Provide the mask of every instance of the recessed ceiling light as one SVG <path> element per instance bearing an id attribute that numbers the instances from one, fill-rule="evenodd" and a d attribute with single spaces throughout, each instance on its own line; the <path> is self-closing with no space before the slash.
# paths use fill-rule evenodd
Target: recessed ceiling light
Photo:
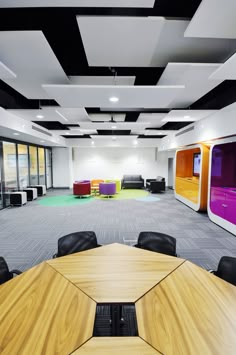
<path id="1" fill-rule="evenodd" d="M 46 141 L 42 140 L 39 142 L 43 143 Z"/>
<path id="2" fill-rule="evenodd" d="M 190 117 L 191 116 L 188 115 L 184 116 L 184 119 L 190 119 Z"/>
<path id="3" fill-rule="evenodd" d="M 16 135 L 21 135 L 19 133 L 15 132 L 12 134 L 18 136 Z"/>
<path id="4" fill-rule="evenodd" d="M 136 140 L 132 143 L 135 145 L 139 144 L 138 143 L 138 141 Z"/>
<path id="5" fill-rule="evenodd" d="M 36 116 L 37 118 L 42 119 L 44 118 L 44 116 L 39 114 L 39 115 Z"/>
<path id="6" fill-rule="evenodd" d="M 66 133 L 64 134 L 69 135 L 71 133 Z"/>
<path id="7" fill-rule="evenodd" d="M 112 126 L 112 129 L 116 129 L 118 127 L 116 126 Z"/>
<path id="8" fill-rule="evenodd" d="M 108 99 L 112 102 L 118 102 L 119 100 L 119 98 L 114 96 L 112 97 L 111 97 Z"/>
<path id="9" fill-rule="evenodd" d="M 91 144 L 94 145 L 94 141 L 92 141 Z"/>

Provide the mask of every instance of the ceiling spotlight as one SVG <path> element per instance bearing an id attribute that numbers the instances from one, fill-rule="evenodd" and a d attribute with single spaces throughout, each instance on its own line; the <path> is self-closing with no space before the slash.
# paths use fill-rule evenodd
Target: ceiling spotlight
<path id="1" fill-rule="evenodd" d="M 15 132 L 12 134 L 17 136 L 20 135 L 19 133 Z"/>
<path id="2" fill-rule="evenodd" d="M 94 145 L 94 141 L 92 141 L 91 144 Z"/>
<path id="3" fill-rule="evenodd" d="M 116 129 L 118 127 L 116 126 L 112 126 L 112 129 Z"/>
<path id="4" fill-rule="evenodd" d="M 135 145 L 139 144 L 138 143 L 138 141 L 136 140 L 132 143 Z"/>
<path id="5" fill-rule="evenodd" d="M 188 115 L 184 116 L 184 119 L 190 119 L 190 117 L 191 116 Z"/>
<path id="6" fill-rule="evenodd" d="M 44 116 L 39 114 L 40 115 L 35 116 L 39 119 L 43 119 L 44 117 Z"/>
<path id="7" fill-rule="evenodd" d="M 39 142 L 43 143 L 46 141 L 42 140 Z"/>
<path id="8" fill-rule="evenodd" d="M 114 102 L 114 103 L 119 101 L 119 98 L 117 97 L 111 97 L 108 99 L 112 102 Z"/>
<path id="9" fill-rule="evenodd" d="M 65 133 L 66 135 L 70 135 L 70 133 Z"/>

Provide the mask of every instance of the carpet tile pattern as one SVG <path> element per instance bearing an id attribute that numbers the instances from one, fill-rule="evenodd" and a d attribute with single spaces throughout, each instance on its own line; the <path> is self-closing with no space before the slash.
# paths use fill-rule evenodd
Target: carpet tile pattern
<path id="1" fill-rule="evenodd" d="M 57 250 L 57 240 L 62 236 L 78 230 L 94 230 L 101 245 L 116 242 L 132 245 L 136 243 L 139 233 L 146 230 L 157 231 L 171 235 L 177 239 L 177 252 L 180 257 L 185 258 L 207 269 L 215 269 L 221 256 L 227 255 L 236 257 L 236 237 L 210 221 L 206 213 L 198 213 L 175 199 L 173 191 L 169 190 L 164 193 L 149 195 L 158 199 L 148 203 L 135 200 L 135 198 L 122 200 L 102 199 L 95 199 L 90 203 L 82 203 L 52 206 L 43 203 L 44 198 L 60 196 L 67 196 L 72 192 L 68 190 L 52 190 L 47 192 L 47 197 L 42 197 L 37 200 L 28 203 L 22 207 L 13 207 L 0 211 L 0 255 L 4 256 L 10 267 L 19 269 L 23 271 L 45 260 L 50 259 Z"/>

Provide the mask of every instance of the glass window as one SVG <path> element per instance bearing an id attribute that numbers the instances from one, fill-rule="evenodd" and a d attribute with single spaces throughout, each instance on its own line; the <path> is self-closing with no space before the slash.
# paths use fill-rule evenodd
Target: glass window
<path id="1" fill-rule="evenodd" d="M 28 162 L 28 151 L 27 146 L 22 144 L 18 144 L 18 160 L 19 178 L 19 186 L 21 190 L 29 185 Z"/>
<path id="2" fill-rule="evenodd" d="M 31 146 L 29 147 L 30 163 L 30 185 L 37 185 L 38 183 L 38 162 L 37 151 L 37 147 Z"/>
<path id="3" fill-rule="evenodd" d="M 46 149 L 46 180 L 47 188 L 51 188 L 52 186 L 52 175 L 51 158 L 51 151 L 50 149 Z"/>
<path id="4" fill-rule="evenodd" d="M 39 166 L 39 184 L 41 184 L 46 185 L 45 176 L 45 157 L 44 148 L 38 148 L 38 152 Z"/>
<path id="5" fill-rule="evenodd" d="M 10 197 L 8 193 L 18 188 L 17 183 L 17 179 L 16 158 L 16 145 L 15 143 L 3 142 L 3 157 L 4 171 L 6 199 L 5 202 L 7 207 L 8 206 L 10 205 Z"/>

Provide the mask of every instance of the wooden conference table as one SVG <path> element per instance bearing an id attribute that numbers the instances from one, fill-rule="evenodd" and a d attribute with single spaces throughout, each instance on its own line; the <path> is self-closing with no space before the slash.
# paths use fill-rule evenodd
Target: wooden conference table
<path id="1" fill-rule="evenodd" d="M 44 262 L 0 286 L 0 354 L 79 354 L 127 354 L 131 355 L 174 354 L 199 355 L 236 354 L 236 288 L 188 261 L 119 244 L 112 244 L 102 247 Z M 135 303 L 139 337 L 92 337 L 97 303 L 118 303 Z"/>

